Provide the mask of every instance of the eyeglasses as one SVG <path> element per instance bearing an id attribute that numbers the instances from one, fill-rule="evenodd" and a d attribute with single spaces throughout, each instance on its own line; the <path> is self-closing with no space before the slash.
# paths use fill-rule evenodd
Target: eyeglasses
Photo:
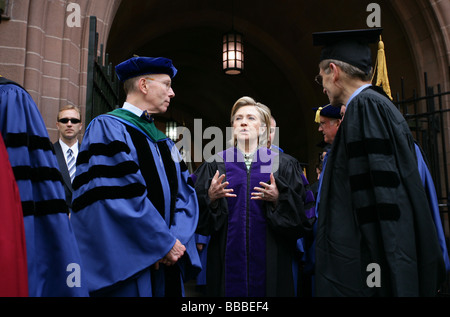
<path id="1" fill-rule="evenodd" d="M 81 122 L 81 120 L 80 119 L 72 118 L 62 118 L 57 121 L 64 124 L 66 124 L 70 121 L 73 124 L 77 124 Z"/>
<path id="2" fill-rule="evenodd" d="M 319 127 L 323 128 L 325 126 L 328 124 L 330 125 L 335 124 L 337 119 L 329 119 L 326 121 L 320 121 L 319 123 Z"/>
<path id="3" fill-rule="evenodd" d="M 151 80 L 159 83 L 165 86 L 168 92 L 172 87 L 171 86 L 171 81 L 164 81 L 164 82 L 156 80 L 156 79 L 148 77 L 144 78 L 147 80 Z"/>
<path id="4" fill-rule="evenodd" d="M 320 75 L 315 76 L 315 79 L 316 83 L 317 83 L 321 86 L 323 86 L 323 76 L 319 74 Z"/>

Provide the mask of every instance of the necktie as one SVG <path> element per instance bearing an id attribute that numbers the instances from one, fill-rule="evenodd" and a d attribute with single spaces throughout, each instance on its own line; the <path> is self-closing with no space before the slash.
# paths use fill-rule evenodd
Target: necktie
<path id="1" fill-rule="evenodd" d="M 153 122 L 153 118 L 146 110 L 142 113 L 141 118 L 148 122 L 152 123 Z"/>
<path id="2" fill-rule="evenodd" d="M 73 154 L 73 151 L 69 148 L 67 152 L 67 165 L 71 181 L 72 183 L 75 175 L 76 166 L 75 165 L 75 158 Z"/>

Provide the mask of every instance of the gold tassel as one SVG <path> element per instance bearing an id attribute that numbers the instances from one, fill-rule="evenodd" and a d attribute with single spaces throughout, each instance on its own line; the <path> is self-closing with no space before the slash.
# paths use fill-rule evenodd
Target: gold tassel
<path id="1" fill-rule="evenodd" d="M 316 123 L 320 123 L 320 113 L 323 108 L 321 107 L 319 107 L 316 112 L 315 121 Z"/>
<path id="2" fill-rule="evenodd" d="M 376 64 L 377 72 L 377 80 L 376 85 L 382 87 L 385 92 L 389 97 L 392 100 L 391 92 L 389 82 L 387 70 L 386 60 L 385 55 L 384 44 L 380 34 L 380 40 L 378 44 L 378 51 Z"/>

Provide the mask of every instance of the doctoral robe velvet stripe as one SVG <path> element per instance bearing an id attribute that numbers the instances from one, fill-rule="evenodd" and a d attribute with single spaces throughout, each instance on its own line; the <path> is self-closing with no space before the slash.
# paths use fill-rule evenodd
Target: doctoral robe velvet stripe
<path id="1" fill-rule="evenodd" d="M 315 277 L 316 296 L 434 296 L 445 276 L 444 262 L 424 187 L 420 178 L 413 139 L 409 128 L 402 115 L 387 97 L 382 95 L 374 86 L 362 91 L 348 103 L 344 119 L 336 136 L 323 173 L 318 212 Z M 368 275 L 367 268 L 370 263 L 377 263 L 381 270 L 381 287 L 370 287 L 366 282 Z M 360 175 L 367 175 L 364 183 Z"/>
<path id="2" fill-rule="evenodd" d="M 263 164 L 258 156 L 258 151 L 254 157 L 249 172 L 244 162 L 244 158 L 240 151 L 230 149 L 224 153 L 224 157 L 232 152 L 234 159 L 230 162 L 225 159 L 225 168 L 228 181 L 233 184 L 234 192 L 238 198 L 227 198 L 229 211 L 228 228 L 225 261 L 225 296 L 265 296 L 266 274 L 266 223 L 262 201 L 250 199 L 250 193 L 254 191 L 254 187 L 261 187 L 260 182 L 270 182 L 270 172 L 262 173 L 262 166 L 268 167 L 267 171 L 271 170 L 271 159 L 268 164 Z"/>
<path id="3" fill-rule="evenodd" d="M 71 264 L 78 264 L 83 273 L 83 268 L 77 243 L 67 214 L 68 210 L 65 200 L 65 194 L 62 179 L 54 150 L 49 138 L 45 124 L 37 107 L 30 95 L 16 84 L 4 83 L 0 78 L 0 131 L 5 142 L 11 166 L 14 171 L 21 198 L 27 250 L 28 282 L 29 295 L 46 297 L 55 296 L 88 296 L 84 275 L 80 274 L 81 282 L 79 287 L 71 287 L 66 283 L 70 273 L 67 269 Z"/>
<path id="4" fill-rule="evenodd" d="M 155 141 L 139 127 L 121 117 L 111 114 L 96 117 L 86 130 L 77 163 L 77 170 L 74 182 L 74 196 L 72 221 L 79 244 L 85 267 L 89 290 L 94 295 L 112 294 L 110 292 L 124 296 L 138 296 L 129 292 L 131 283 L 146 293 L 139 292 L 139 296 L 166 296 L 167 276 L 164 276 L 165 269 L 161 267 L 159 271 L 155 271 L 150 267 L 169 252 L 177 239 L 186 246 L 186 254 L 175 266 L 179 273 L 187 274 L 189 268 L 198 273 L 200 263 L 195 245 L 194 234 L 198 217 L 198 206 L 195 191 L 187 182 L 188 173 L 177 151 L 169 152 L 175 144 L 168 138 Z M 181 282 L 178 277 L 178 296 L 182 293 Z M 169 279 L 176 284 L 177 280 Z"/>

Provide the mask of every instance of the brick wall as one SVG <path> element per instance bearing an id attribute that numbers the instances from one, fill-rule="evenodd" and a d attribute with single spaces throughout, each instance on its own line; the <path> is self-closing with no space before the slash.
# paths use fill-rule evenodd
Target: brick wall
<path id="1" fill-rule="evenodd" d="M 94 15 L 98 18 L 97 30 L 99 34 L 99 39 L 102 43 L 106 43 L 109 29 L 108 23 L 114 18 L 115 11 L 120 1 L 104 0 L 82 0 L 74 1 L 52 0 L 10 0 L 8 11 L 10 19 L 2 21 L 0 25 L 0 74 L 13 80 L 23 85 L 35 100 L 47 126 L 51 141 L 57 141 L 56 118 L 58 109 L 65 104 L 77 104 L 84 110 L 85 106 L 87 59 L 89 28 L 89 16 Z M 80 12 L 80 26 L 75 26 L 67 21 L 76 21 L 71 19 L 71 15 Z M 75 3 L 79 11 L 67 10 L 70 3 Z"/>

